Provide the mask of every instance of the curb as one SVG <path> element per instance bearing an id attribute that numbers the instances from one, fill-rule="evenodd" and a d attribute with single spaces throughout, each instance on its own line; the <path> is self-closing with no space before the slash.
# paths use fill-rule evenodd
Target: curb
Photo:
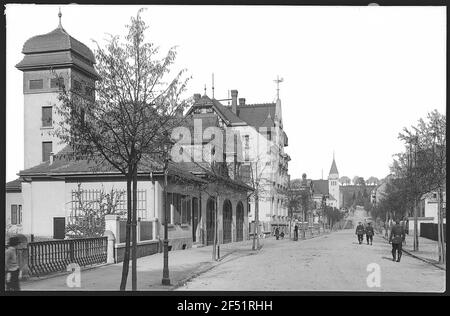
<path id="1" fill-rule="evenodd" d="M 446 268 L 444 267 L 442 267 L 435 263 L 430 261 L 429 260 L 418 256 L 411 253 L 410 251 L 402 249 L 402 251 L 406 253 L 410 256 L 424 262 L 432 265 L 441 270 L 446 271 Z"/>
<path id="2" fill-rule="evenodd" d="M 409 250 L 405 250 L 403 247 L 401 251 L 412 257 L 421 261 L 429 264 L 432 265 L 437 268 L 441 270 L 446 271 L 446 268 L 444 267 L 438 266 L 440 265 L 436 263 L 422 257 L 416 255 L 412 253 L 413 252 Z M 387 239 L 383 236 L 382 238 L 387 241 Z"/>

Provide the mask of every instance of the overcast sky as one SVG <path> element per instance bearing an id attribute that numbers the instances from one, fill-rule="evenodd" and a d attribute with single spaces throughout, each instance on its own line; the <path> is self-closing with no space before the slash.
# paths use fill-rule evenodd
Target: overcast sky
<path id="1" fill-rule="evenodd" d="M 396 138 L 402 128 L 416 123 L 418 119 L 434 109 L 445 112 L 446 62 L 446 18 L 445 7 L 378 7 L 233 6 L 149 6 L 142 16 L 150 27 L 147 38 L 161 47 L 163 52 L 172 46 L 178 45 L 177 69 L 186 68 L 193 78 L 188 87 L 189 94 L 202 93 L 206 83 L 207 93 L 211 96 L 211 74 L 215 73 L 215 98 L 227 98 L 228 90 L 237 89 L 247 103 L 274 102 L 276 97 L 276 86 L 273 80 L 279 75 L 285 80 L 280 87 L 284 128 L 289 138 L 289 146 L 285 149 L 291 157 L 289 172 L 292 178 L 300 178 L 303 172 L 314 179 L 326 178 L 330 169 L 334 150 L 340 175 L 384 178 L 388 173 L 393 154 L 402 150 L 403 144 Z M 23 57 L 21 52 L 24 42 L 30 37 L 50 32 L 58 26 L 58 6 L 46 5 L 8 5 L 6 11 L 7 33 L 7 97 L 6 112 L 7 134 L 6 181 L 13 180 L 23 167 L 23 110 L 22 73 L 14 67 Z M 102 44 L 107 33 L 125 35 L 125 26 L 141 6 L 61 5 L 63 27 L 72 36 L 94 50 L 94 39 Z"/>

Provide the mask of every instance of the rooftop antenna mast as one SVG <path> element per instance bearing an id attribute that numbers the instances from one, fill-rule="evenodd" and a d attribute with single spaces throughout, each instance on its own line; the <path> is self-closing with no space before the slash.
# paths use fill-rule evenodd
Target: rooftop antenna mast
<path id="1" fill-rule="evenodd" d="M 279 100 L 279 84 L 283 82 L 284 80 L 283 78 L 279 78 L 278 74 L 277 77 L 277 79 L 273 81 L 276 82 L 277 86 L 277 100 Z"/>
<path id="2" fill-rule="evenodd" d="M 212 97 L 214 100 L 214 73 L 212 73 Z"/>

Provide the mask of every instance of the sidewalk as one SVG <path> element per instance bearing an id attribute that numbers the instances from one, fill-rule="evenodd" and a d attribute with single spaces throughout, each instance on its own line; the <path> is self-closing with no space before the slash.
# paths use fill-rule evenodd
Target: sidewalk
<path id="1" fill-rule="evenodd" d="M 220 253 L 221 259 L 218 261 L 212 261 L 212 246 L 201 247 L 184 250 L 169 251 L 169 269 L 171 284 L 170 286 L 161 286 L 163 261 L 163 254 L 159 253 L 137 259 L 137 270 L 138 290 L 150 290 L 163 291 L 172 290 L 182 285 L 192 278 L 211 269 L 216 266 L 239 257 L 253 254 L 252 247 L 252 240 L 245 241 L 220 245 Z M 69 274 L 65 273 L 41 278 L 33 278 L 21 282 L 21 286 L 22 290 L 69 291 L 74 291 L 78 290 L 85 291 L 118 291 L 120 287 L 121 274 L 122 270 L 122 263 L 118 263 L 89 268 L 81 271 L 81 286 L 77 288 L 69 287 L 65 284 Z M 131 290 L 131 260 L 128 277 L 127 290 Z"/>
<path id="2" fill-rule="evenodd" d="M 437 242 L 423 237 L 418 237 L 419 241 L 419 251 L 413 251 L 413 234 L 407 234 L 405 239 L 406 243 L 403 244 L 402 250 L 409 255 L 418 259 L 424 261 L 442 269 L 446 270 L 445 264 L 439 264 L 438 250 L 438 246 Z"/>
<path id="3" fill-rule="evenodd" d="M 439 259 L 438 246 L 437 242 L 427 238 L 419 237 L 419 251 L 413 251 L 413 234 L 409 235 L 406 235 L 406 244 L 403 245 L 403 250 L 412 256 L 437 266 L 445 270 L 446 268 L 445 264 L 439 264 Z"/>

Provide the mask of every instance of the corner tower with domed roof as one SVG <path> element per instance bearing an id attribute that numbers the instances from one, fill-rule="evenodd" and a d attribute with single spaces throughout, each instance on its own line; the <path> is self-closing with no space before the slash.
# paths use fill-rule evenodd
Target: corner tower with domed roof
<path id="1" fill-rule="evenodd" d="M 88 47 L 69 35 L 61 25 L 61 12 L 59 12 L 59 24 L 57 28 L 49 33 L 32 37 L 25 42 L 22 52 L 25 56 L 16 66 L 23 74 L 24 114 L 24 169 L 29 168 L 48 160 L 51 153 L 57 154 L 64 146 L 53 134 L 54 127 L 59 123 L 54 106 L 58 103 L 58 96 L 62 83 L 68 89 L 75 89 L 82 93 L 93 95 L 95 82 L 100 77 L 94 68 L 95 60 L 94 55 Z"/>

